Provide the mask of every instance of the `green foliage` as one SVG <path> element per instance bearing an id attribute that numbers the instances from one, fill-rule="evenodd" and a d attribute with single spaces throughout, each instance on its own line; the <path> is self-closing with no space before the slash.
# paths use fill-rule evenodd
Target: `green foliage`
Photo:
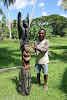
<path id="1" fill-rule="evenodd" d="M 12 28 L 12 32 L 11 30 L 12 34 L 12 39 L 18 39 L 18 35 L 17 28 L 16 27 Z"/>
<path id="2" fill-rule="evenodd" d="M 1 7 L 0 9 L 0 15 L 4 14 L 3 13 L 3 11 Z"/>
<path id="3" fill-rule="evenodd" d="M 6 25 L 6 17 L 3 13 L 2 18 L 2 23 Z"/>
<path id="4" fill-rule="evenodd" d="M 47 29 L 46 30 L 46 35 L 47 37 L 51 37 L 53 32 L 53 29 L 51 25 L 48 25 Z"/>
<path id="5" fill-rule="evenodd" d="M 67 28 L 66 30 L 67 26 L 67 18 L 65 18 L 65 17 L 54 14 L 55 15 L 45 16 L 41 16 L 43 17 L 33 19 L 29 30 L 30 37 L 29 35 L 30 39 L 31 39 L 35 40 L 38 36 L 38 33 L 40 29 L 45 29 L 46 31 L 47 37 L 55 36 L 59 35 L 60 36 L 67 36 L 67 31 L 66 33 Z M 17 24 L 17 20 L 13 20 L 11 26 L 12 38 L 15 39 L 13 38 L 17 39 L 18 37 Z M 6 19 L 4 15 L 2 18 L 2 20 L 0 24 L 1 29 L 4 30 L 4 35 L 7 39 L 8 35 L 8 31 L 9 32 L 7 27 L 6 24 Z M 1 37 L 1 33 L 2 33 L 0 29 L 0 35 Z"/>
<path id="6" fill-rule="evenodd" d="M 4 4 L 7 8 L 12 4 L 14 4 L 16 0 L 2 0 Z"/>
<path id="7" fill-rule="evenodd" d="M 67 35 L 67 28 L 63 28 L 62 32 L 63 32 L 66 37 Z"/>
<path id="8" fill-rule="evenodd" d="M 38 36 L 38 33 L 40 29 L 41 28 L 35 25 L 34 25 L 30 28 L 30 32 L 28 32 L 32 35 L 30 35 L 30 39 L 31 39 L 35 40 Z"/>
<path id="9" fill-rule="evenodd" d="M 55 15 L 46 16 L 40 17 L 42 18 L 37 18 L 32 21 L 32 27 L 35 25 L 46 30 L 48 35 L 52 35 L 50 34 L 57 36 L 55 35 L 64 36 L 65 34 L 64 30 L 63 32 L 64 28 L 67 28 L 67 18 L 65 18 L 65 17 L 54 14 Z M 35 30 L 36 30 L 36 29 L 35 28 Z"/>
<path id="10" fill-rule="evenodd" d="M 13 20 L 13 22 L 11 26 L 12 38 L 13 39 L 18 39 L 18 35 L 17 24 L 16 20 Z"/>

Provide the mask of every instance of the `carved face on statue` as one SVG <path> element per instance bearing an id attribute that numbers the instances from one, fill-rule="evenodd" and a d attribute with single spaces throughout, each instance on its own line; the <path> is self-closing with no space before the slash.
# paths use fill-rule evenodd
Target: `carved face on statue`
<path id="1" fill-rule="evenodd" d="M 29 52 L 30 48 L 29 49 L 29 44 L 25 44 L 24 47 L 26 52 Z"/>

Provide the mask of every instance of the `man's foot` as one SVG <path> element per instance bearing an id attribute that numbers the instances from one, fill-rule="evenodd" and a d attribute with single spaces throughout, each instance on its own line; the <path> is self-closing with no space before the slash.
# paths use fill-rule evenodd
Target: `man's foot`
<path id="1" fill-rule="evenodd" d="M 44 90 L 45 92 L 48 91 L 48 87 L 45 85 L 44 86 Z"/>

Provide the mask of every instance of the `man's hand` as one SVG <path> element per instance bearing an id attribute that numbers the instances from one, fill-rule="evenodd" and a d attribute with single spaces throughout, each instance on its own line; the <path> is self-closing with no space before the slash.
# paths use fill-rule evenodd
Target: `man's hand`
<path id="1" fill-rule="evenodd" d="M 33 43 L 30 43 L 30 45 L 34 50 L 35 47 Z"/>

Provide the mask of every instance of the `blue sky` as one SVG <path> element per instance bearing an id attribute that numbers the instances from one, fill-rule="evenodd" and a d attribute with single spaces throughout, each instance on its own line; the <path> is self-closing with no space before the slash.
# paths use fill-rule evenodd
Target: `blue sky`
<path id="1" fill-rule="evenodd" d="M 38 17 L 43 16 L 47 16 L 53 14 L 57 14 L 61 15 L 66 16 L 64 11 L 62 10 L 60 6 L 61 2 L 61 0 L 16 0 L 15 4 L 12 6 L 10 8 L 9 12 L 11 20 L 16 19 L 17 19 L 17 15 L 20 10 L 22 13 L 22 18 L 24 19 L 26 16 L 28 12 L 29 14 L 29 15 L 35 18 Z M 7 16 L 6 8 L 2 5 L 4 4 L 1 5 L 6 16 Z M 32 10 L 33 8 L 33 12 Z"/>

